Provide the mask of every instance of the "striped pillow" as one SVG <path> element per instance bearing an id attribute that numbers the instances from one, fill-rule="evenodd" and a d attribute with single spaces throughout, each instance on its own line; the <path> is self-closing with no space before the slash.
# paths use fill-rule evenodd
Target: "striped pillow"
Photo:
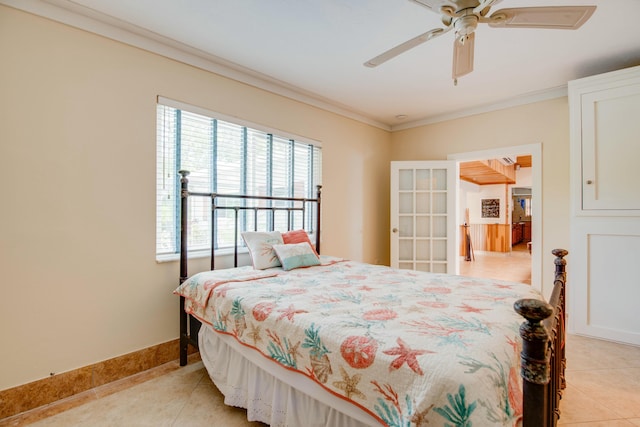
<path id="1" fill-rule="evenodd" d="M 278 257 L 284 270 L 290 270 L 302 267 L 306 267 L 320 264 L 320 260 L 313 250 L 313 248 L 306 241 L 301 243 L 289 244 L 274 244 L 273 249 Z"/>

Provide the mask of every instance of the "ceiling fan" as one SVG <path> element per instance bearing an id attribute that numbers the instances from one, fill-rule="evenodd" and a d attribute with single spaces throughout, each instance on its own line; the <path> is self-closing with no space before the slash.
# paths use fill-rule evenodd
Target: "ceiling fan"
<path id="1" fill-rule="evenodd" d="M 501 9 L 494 12 L 489 16 L 490 8 L 502 0 L 410 0 L 434 12 L 439 13 L 445 27 L 432 29 L 416 37 L 394 47 L 364 63 L 365 66 L 373 68 L 419 45 L 453 30 L 455 32 L 452 76 L 456 85 L 457 78 L 465 75 L 473 71 L 475 34 L 478 24 L 485 23 L 491 27 L 502 28 L 576 29 L 589 19 L 595 10 L 597 6 L 555 6 L 512 8 Z"/>

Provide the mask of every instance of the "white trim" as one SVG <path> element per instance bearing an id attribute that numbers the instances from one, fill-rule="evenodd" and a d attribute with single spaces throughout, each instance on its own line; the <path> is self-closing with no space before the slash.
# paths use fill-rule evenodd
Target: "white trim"
<path id="1" fill-rule="evenodd" d="M 436 123 L 475 115 L 514 107 L 567 96 L 568 93 L 567 84 L 559 87 L 542 90 L 509 98 L 505 100 L 443 114 L 429 117 L 419 120 L 391 126 L 391 132 L 414 128 Z"/>
<path id="2" fill-rule="evenodd" d="M 542 255 L 543 239 L 542 228 L 543 224 L 542 217 L 542 143 L 531 144 L 462 153 L 456 153 L 446 156 L 450 160 L 464 161 L 481 160 L 495 158 L 505 154 L 514 155 L 532 155 L 532 198 L 534 202 L 532 208 L 532 240 L 534 243 L 532 246 L 532 287 L 542 292 L 544 292 L 542 278 Z"/>
<path id="3" fill-rule="evenodd" d="M 181 110 L 199 114 L 208 117 L 223 120 L 238 125 L 247 127 L 280 137 L 291 139 L 318 147 L 322 147 L 321 141 L 273 128 L 248 121 L 238 117 L 220 113 L 190 104 L 157 95 L 157 103 L 163 105 Z"/>
<path id="4" fill-rule="evenodd" d="M 222 249 L 218 249 L 215 253 L 216 263 L 222 262 L 226 262 L 228 258 L 232 258 L 234 254 L 233 248 L 226 248 Z M 162 254 L 156 254 L 156 263 L 162 263 L 180 261 L 180 253 L 164 253 Z M 188 251 L 188 259 L 202 259 L 211 257 L 211 248 L 206 249 L 192 250 Z M 249 257 L 249 250 L 245 247 L 238 247 L 238 257 Z"/>

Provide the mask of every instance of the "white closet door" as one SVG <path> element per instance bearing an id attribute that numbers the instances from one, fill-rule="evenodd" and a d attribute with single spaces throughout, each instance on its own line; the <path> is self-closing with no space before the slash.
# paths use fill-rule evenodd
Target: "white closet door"
<path id="1" fill-rule="evenodd" d="M 637 188 L 640 177 L 640 170 L 637 166 L 640 155 L 640 145 L 637 140 L 640 133 L 640 122 L 638 118 L 638 108 L 640 104 L 640 72 L 634 84 L 598 90 L 581 96 L 582 130 L 581 150 L 582 158 L 582 211 L 610 210 L 619 211 L 614 213 L 636 215 L 640 214 L 640 199 Z"/>
<path id="2" fill-rule="evenodd" d="M 569 332 L 636 345 L 640 345 L 640 318 L 637 313 L 640 296 L 640 194 L 638 190 L 640 147 L 639 141 L 640 127 L 640 66 L 616 71 L 569 82 L 569 99 L 571 123 L 571 191 L 573 206 L 570 224 L 571 244 L 569 254 L 568 304 Z"/>
<path id="3" fill-rule="evenodd" d="M 391 266 L 395 268 L 454 274 L 456 273 L 457 221 L 456 215 L 458 167 L 456 161 L 399 161 L 391 163 Z"/>

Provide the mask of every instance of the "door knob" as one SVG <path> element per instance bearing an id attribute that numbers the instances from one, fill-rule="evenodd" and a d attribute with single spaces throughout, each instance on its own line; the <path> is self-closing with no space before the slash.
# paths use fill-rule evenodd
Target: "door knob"
<path id="1" fill-rule="evenodd" d="M 587 179 L 586 184 L 590 185 L 594 182 L 592 180 L 588 180 Z"/>
<path id="2" fill-rule="evenodd" d="M 397 233 L 398 231 L 398 229 L 397 228 L 393 228 L 392 231 L 393 233 Z"/>

